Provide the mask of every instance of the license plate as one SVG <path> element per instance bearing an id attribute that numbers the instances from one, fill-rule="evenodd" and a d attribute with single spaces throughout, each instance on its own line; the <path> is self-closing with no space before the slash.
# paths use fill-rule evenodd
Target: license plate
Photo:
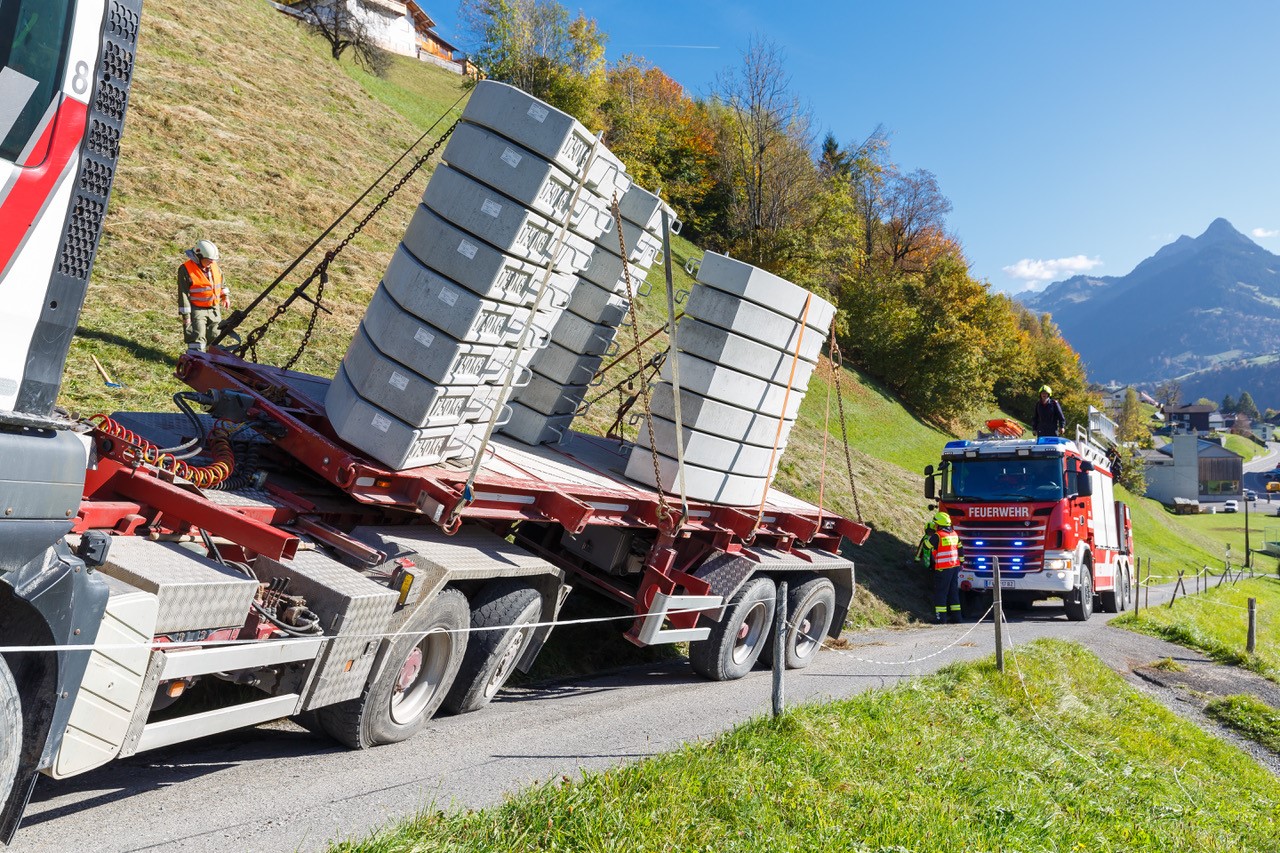
<path id="1" fill-rule="evenodd" d="M 1016 587 L 1016 579 L 1001 578 L 1000 584 L 1002 589 L 1006 588 L 1011 589 Z"/>

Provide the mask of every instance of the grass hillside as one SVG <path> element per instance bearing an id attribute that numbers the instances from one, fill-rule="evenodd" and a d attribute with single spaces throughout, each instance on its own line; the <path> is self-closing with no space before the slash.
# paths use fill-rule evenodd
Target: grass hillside
<path id="1" fill-rule="evenodd" d="M 61 403 L 82 412 L 165 406 L 176 389 L 171 367 L 184 347 L 177 312 L 175 272 L 186 250 L 202 237 L 212 239 L 222 249 L 224 273 L 233 290 L 233 304 L 244 306 L 462 94 L 461 78 L 406 59 L 395 62 L 389 78 L 366 86 L 366 76 L 333 62 L 319 40 L 261 0 L 224 0 L 215 4 L 147 4 L 118 175 L 89 294 L 68 365 Z M 321 373 L 332 372 L 426 182 L 411 183 L 339 258 L 325 301 L 333 315 L 323 315 L 320 332 L 298 368 Z M 259 354 L 266 361 L 284 361 L 296 345 L 304 315 L 292 312 Z M 92 353 L 129 391 L 106 390 L 89 357 Z M 261 322 L 275 303 L 268 302 L 253 318 Z M 325 246 L 332 247 L 346 232 L 347 225 Z M 309 271 L 319 256 L 298 269 Z"/>
<path id="2" fill-rule="evenodd" d="M 176 309 L 174 274 L 185 249 L 204 236 L 220 244 L 236 305 L 243 306 L 463 94 L 461 78 L 429 65 L 398 57 L 386 78 L 375 78 L 348 63 L 334 64 L 322 42 L 260 0 L 228 0 L 209 6 L 147 5 L 118 178 L 88 299 L 69 359 L 62 404 L 81 413 L 146 408 L 169 409 L 171 394 L 182 388 L 171 372 L 183 347 Z M 843 454 L 832 365 L 824 362 L 811 384 L 781 464 L 777 487 L 873 525 L 873 537 L 852 555 L 859 564 L 859 598 L 852 617 L 858 624 L 898 624 L 926 611 L 929 577 L 906 566 L 926 513 L 919 473 L 951 436 L 917 419 L 874 382 L 849 369 L 839 374 L 858 500 L 854 501 Z M 334 371 L 428 178 L 417 175 L 338 259 L 324 300 L 329 310 L 298 369 L 328 376 Z M 1199 566 L 1222 554 L 1210 531 L 1200 536 L 1158 507 L 1135 502 L 1139 547 L 1161 559 Z M 268 363 L 282 363 L 296 346 L 306 314 L 297 308 L 283 318 L 258 355 Z M 637 302 L 638 330 L 643 337 L 667 319 L 660 265 L 649 274 L 653 293 Z M 701 251 L 677 236 L 672 245 L 674 285 L 683 290 L 693 285 L 682 266 Z M 617 394 L 598 401 L 579 427 L 603 432 L 615 418 Z M 609 371 L 595 395 L 619 382 L 637 366 L 630 358 Z M 89 357 L 95 355 L 125 388 L 106 389 Z M 281 296 L 313 266 L 319 252 L 277 291 Z M 269 299 L 241 330 L 263 321 L 277 302 Z M 354 221 L 341 226 L 320 248 L 333 248 Z M 641 351 L 645 359 L 667 343 L 661 334 Z M 633 333 L 623 328 L 618 342 L 629 349 Z M 454 120 L 448 115 L 427 144 Z"/>

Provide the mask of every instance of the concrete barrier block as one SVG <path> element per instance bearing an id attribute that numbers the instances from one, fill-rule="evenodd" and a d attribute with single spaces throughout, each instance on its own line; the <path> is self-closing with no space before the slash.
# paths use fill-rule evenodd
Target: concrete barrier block
<path id="1" fill-rule="evenodd" d="M 569 299 L 567 310 L 577 316 L 593 322 L 612 327 L 620 325 L 628 316 L 630 301 L 625 295 L 608 288 L 603 287 L 580 277 Z"/>
<path id="2" fill-rule="evenodd" d="M 579 277 L 618 293 L 627 293 L 627 282 L 631 283 L 629 295 L 634 295 L 648 275 L 648 266 L 624 262 L 616 248 L 612 251 L 595 246 L 587 264 L 579 273 Z"/>
<path id="3" fill-rule="evenodd" d="M 624 219 L 621 230 L 626 249 L 626 260 L 647 269 L 657 261 L 661 253 L 661 240 L 639 226 Z M 623 257 L 617 234 L 617 227 L 613 231 L 599 236 L 592 241 L 594 246 L 602 248 L 612 254 Z"/>
<path id="4" fill-rule="evenodd" d="M 709 361 L 731 366 L 738 370 L 776 384 L 786 384 L 790 382 L 795 390 L 804 391 L 816 366 L 813 362 L 706 323 L 687 315 L 677 325 L 675 346 L 678 350 L 692 354 Z"/>
<path id="5" fill-rule="evenodd" d="M 684 459 L 686 463 L 745 476 L 764 476 L 769 472 L 773 448 L 747 444 L 727 439 L 712 433 L 686 427 L 681 432 L 684 445 Z M 676 423 L 663 418 L 656 416 L 643 420 L 636 443 L 644 448 L 655 447 L 662 453 L 676 456 Z M 785 430 L 779 441 L 777 456 L 781 455 L 786 445 L 786 438 L 791 422 L 784 422 Z"/>
<path id="6" fill-rule="evenodd" d="M 835 306 L 815 294 L 778 276 L 744 262 L 713 252 L 704 252 L 698 271 L 697 282 L 735 295 L 798 321 L 802 314 L 806 300 L 810 300 L 807 324 L 824 332 L 828 330 L 836 311 Z"/>
<path id="7" fill-rule="evenodd" d="M 326 411 L 331 425 L 341 439 L 381 463 L 395 470 L 434 465 L 452 459 L 472 458 L 484 429 L 484 424 L 469 424 L 423 428 L 416 428 L 360 397 L 340 366 L 325 398 Z"/>
<path id="8" fill-rule="evenodd" d="M 800 333 L 801 325 L 798 320 L 743 299 L 733 294 L 708 286 L 696 286 L 692 290 L 685 309 L 685 315 L 789 353 L 795 352 L 798 345 L 801 358 L 815 363 L 826 338 L 828 328 L 806 323 L 804 334 Z"/>
<path id="9" fill-rule="evenodd" d="M 543 267 L 501 252 L 492 246 L 453 225 L 425 206 L 420 205 L 413 215 L 402 239 L 402 244 L 420 263 L 485 298 L 527 307 L 536 299 L 545 271 Z M 576 283 L 575 275 L 552 271 L 550 284 L 553 288 L 569 295 Z"/>
<path id="10" fill-rule="evenodd" d="M 559 441 L 569 429 L 573 419 L 573 414 L 553 415 L 546 415 L 518 402 L 508 403 L 512 411 L 510 421 L 501 428 L 502 432 L 524 443 L 534 445 Z"/>
<path id="11" fill-rule="evenodd" d="M 551 340 L 568 350 L 585 355 L 601 355 L 608 351 L 617 330 L 615 326 L 609 326 L 592 322 L 567 311 L 559 314 L 551 331 Z"/>
<path id="12" fill-rule="evenodd" d="M 518 257 L 536 265 L 544 265 L 555 255 L 554 263 L 557 270 L 563 272 L 575 272 L 585 267 L 592 251 L 592 244 L 587 240 L 570 232 L 560 236 L 561 224 L 551 221 L 455 169 L 443 164 L 436 168 L 423 196 L 423 204 L 464 231 L 488 243 L 504 253 Z"/>
<path id="13" fill-rule="evenodd" d="M 752 410 L 709 398 L 682 387 L 680 392 L 681 418 L 685 426 L 732 441 L 771 448 L 779 432 L 778 417 L 764 415 Z M 674 422 L 676 418 L 673 387 L 669 382 L 661 381 L 651 385 L 650 409 L 655 416 Z M 783 422 L 782 435 L 784 440 L 788 436 L 795 419 L 789 419 Z"/>
<path id="14" fill-rule="evenodd" d="M 463 113 L 463 120 L 487 127 L 547 159 L 574 176 L 581 175 L 589 159 L 595 135 L 569 115 L 507 84 L 486 80 L 477 84 Z M 625 193 L 631 183 L 620 160 L 602 143 L 597 146 L 596 155 L 585 177 L 587 185 L 597 189 L 606 197 L 611 197 L 614 192 Z"/>
<path id="15" fill-rule="evenodd" d="M 743 476 L 685 463 L 686 495 L 692 500 L 732 506 L 757 506 L 764 496 L 770 478 Z M 661 488 L 666 494 L 679 495 L 678 466 L 676 460 L 659 452 L 658 467 L 661 478 L 661 485 L 654 481 L 654 469 L 651 450 L 637 446 L 632 448 L 625 471 L 628 478 L 646 485 Z"/>
<path id="16" fill-rule="evenodd" d="M 661 223 L 663 209 L 667 212 L 673 233 L 679 233 L 680 226 L 673 209 L 657 195 L 633 183 L 631 187 L 619 200 L 619 211 L 624 218 L 649 233 L 661 239 Z"/>
<path id="17" fill-rule="evenodd" d="M 528 384 L 514 391 L 510 400 L 517 402 L 545 415 L 573 415 L 584 398 L 589 386 L 585 384 L 581 385 L 564 385 L 534 372 Z"/>
<path id="18" fill-rule="evenodd" d="M 442 385 L 434 383 L 380 352 L 362 328 L 358 329 L 342 362 L 346 377 L 360 397 L 415 427 L 449 426 L 488 418 L 498 400 L 501 390 L 500 385 Z"/>
<path id="19" fill-rule="evenodd" d="M 515 355 L 514 349 L 497 345 L 468 343 L 451 336 L 431 323 L 404 311 L 380 285 L 367 307 L 361 327 L 380 352 L 434 383 L 471 385 L 501 382 L 508 366 Z"/>
<path id="20" fill-rule="evenodd" d="M 586 186 L 579 191 L 577 180 L 552 163 L 486 128 L 463 122 L 454 131 L 443 155 L 444 162 L 452 168 L 501 193 L 554 222 L 567 223 L 579 235 L 589 240 L 613 228 L 608 201 Z"/>
<path id="21" fill-rule="evenodd" d="M 722 365 L 707 361 L 687 353 L 677 352 L 667 358 L 661 370 L 661 378 L 670 383 L 673 358 L 679 361 L 681 388 L 738 407 L 752 410 L 769 417 L 783 417 L 784 400 L 786 419 L 795 419 L 805 393 L 794 389 L 788 394 L 785 386 L 772 383 Z"/>
<path id="22" fill-rule="evenodd" d="M 483 298 L 419 263 L 402 246 L 396 252 L 381 285 L 399 306 L 417 317 L 429 319 L 431 323 L 457 339 L 476 343 L 512 345 L 517 342 L 532 313 L 530 309 Z"/>
<path id="23" fill-rule="evenodd" d="M 592 381 L 603 360 L 602 355 L 585 355 L 565 348 L 553 341 L 547 347 L 536 352 L 530 363 L 536 372 L 553 381 L 565 385 L 585 385 Z"/>

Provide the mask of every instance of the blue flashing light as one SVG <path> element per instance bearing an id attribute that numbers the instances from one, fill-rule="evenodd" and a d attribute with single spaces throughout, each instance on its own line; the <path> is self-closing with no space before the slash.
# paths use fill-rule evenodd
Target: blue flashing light
<path id="1" fill-rule="evenodd" d="M 981 546 L 985 545 L 985 541 L 983 540 L 975 540 L 974 545 L 977 546 Z"/>
<path id="2" fill-rule="evenodd" d="M 987 559 L 986 557 L 978 557 L 976 558 L 977 562 L 985 563 Z"/>
<path id="3" fill-rule="evenodd" d="M 954 440 L 945 444 L 944 449 L 963 449 L 972 446 L 974 442 L 967 440 Z"/>
<path id="4" fill-rule="evenodd" d="M 1065 445 L 1069 443 L 1069 440 L 1061 437 L 1041 437 L 1036 440 L 1037 445 Z"/>
<path id="5" fill-rule="evenodd" d="M 1021 563 L 1023 559 L 1016 557 L 1015 557 L 1011 559 L 1013 563 Z"/>
<path id="6" fill-rule="evenodd" d="M 1020 540 L 1012 542 L 1014 546 L 1023 546 L 1024 542 Z"/>

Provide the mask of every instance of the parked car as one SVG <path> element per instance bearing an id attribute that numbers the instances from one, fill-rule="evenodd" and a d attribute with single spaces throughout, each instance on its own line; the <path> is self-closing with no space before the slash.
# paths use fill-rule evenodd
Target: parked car
<path id="1" fill-rule="evenodd" d="M 1253 490 L 1247 488 L 1244 492 L 1244 499 L 1247 501 L 1257 501 L 1257 493 Z"/>
<path id="2" fill-rule="evenodd" d="M 1225 513 L 1231 513 L 1238 512 L 1238 504 L 1237 500 L 1231 499 L 1224 502 L 1222 510 Z"/>

